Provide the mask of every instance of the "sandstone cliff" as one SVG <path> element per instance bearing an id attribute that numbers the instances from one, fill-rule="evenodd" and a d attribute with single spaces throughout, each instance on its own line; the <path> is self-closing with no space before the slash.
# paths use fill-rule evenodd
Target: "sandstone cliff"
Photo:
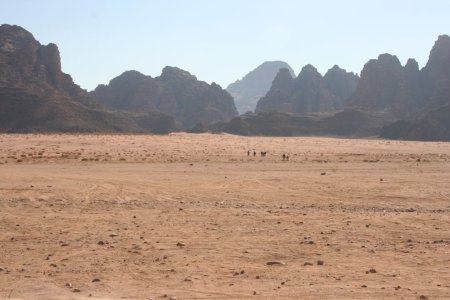
<path id="1" fill-rule="evenodd" d="M 355 89 L 358 79 L 357 75 L 347 72 L 336 65 L 323 76 L 311 65 L 306 65 L 302 69 L 297 78 L 292 78 L 285 69 L 280 70 L 275 79 L 271 88 L 265 97 L 261 98 L 256 107 L 256 112 L 271 111 L 271 110 L 283 112 L 298 113 L 310 113 L 332 111 L 340 109 Z"/>
<path id="2" fill-rule="evenodd" d="M 111 109 L 135 112 L 148 111 L 158 111 L 174 117 L 184 129 L 189 129 L 200 123 L 208 124 L 214 122 L 229 120 L 237 114 L 232 97 L 218 85 L 214 83 L 210 85 L 199 80 L 188 72 L 174 67 L 165 67 L 159 77 L 154 78 L 142 74 L 136 71 L 128 71 L 111 80 L 108 85 L 100 85 L 92 92 L 92 96 Z"/>
<path id="3" fill-rule="evenodd" d="M 109 112 L 101 105 L 89 96 L 87 92 L 74 83 L 71 77 L 61 71 L 60 54 L 56 44 L 42 45 L 28 31 L 18 26 L 0 25 L 0 131 L 15 132 L 46 131 L 103 131 L 152 132 L 165 133 L 176 129 L 174 120 L 160 113 L 121 114 Z M 162 129 L 161 123 L 168 127 Z"/>

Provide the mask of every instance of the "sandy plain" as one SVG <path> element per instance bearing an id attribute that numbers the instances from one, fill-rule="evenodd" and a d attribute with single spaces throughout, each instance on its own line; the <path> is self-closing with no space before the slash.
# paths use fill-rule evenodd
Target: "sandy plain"
<path id="1" fill-rule="evenodd" d="M 450 143 L 432 143 L 358 139 L 243 137 L 223 135 L 177 133 L 165 136 L 129 135 L 0 135 L 0 298 L 23 299 L 317 299 L 450 299 Z M 246 156 L 249 149 L 255 149 L 257 155 Z M 289 161 L 282 161 L 282 154 L 289 154 Z M 267 151 L 267 157 L 260 157 L 260 151 Z"/>

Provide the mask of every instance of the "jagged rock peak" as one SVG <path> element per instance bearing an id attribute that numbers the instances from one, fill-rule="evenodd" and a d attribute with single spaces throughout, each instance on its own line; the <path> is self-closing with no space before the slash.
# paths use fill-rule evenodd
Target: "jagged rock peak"
<path id="1" fill-rule="evenodd" d="M 341 68 L 337 65 L 335 65 L 327 71 L 324 76 L 327 76 L 327 74 L 352 74 L 356 76 L 357 76 L 356 74 L 352 72 L 348 72 L 344 69 Z"/>
<path id="2" fill-rule="evenodd" d="M 438 39 L 435 43 L 430 52 L 429 59 L 424 69 L 426 73 L 431 73 L 432 80 L 435 80 L 439 78 L 450 78 L 450 37 L 447 35 L 440 35 Z"/>
<path id="3" fill-rule="evenodd" d="M 280 85 L 282 85 L 287 82 L 292 82 L 294 78 L 291 73 L 287 68 L 281 68 L 278 72 L 274 79 L 272 83 L 272 87 L 276 87 Z"/>
<path id="4" fill-rule="evenodd" d="M 0 27 L 0 32 L 3 34 L 8 34 L 12 35 L 16 37 L 21 37 L 30 38 L 34 39 L 33 35 L 28 31 L 20 26 L 7 24 L 2 24 Z"/>
<path id="5" fill-rule="evenodd" d="M 151 76 L 145 75 L 138 71 L 134 70 L 129 70 L 124 72 L 118 76 L 110 80 L 110 84 L 112 84 L 120 82 L 135 82 L 133 83 L 141 82 L 147 80 L 151 80 L 152 78 Z"/>
<path id="6" fill-rule="evenodd" d="M 322 76 L 314 66 L 310 64 L 308 64 L 304 66 L 300 72 L 300 73 L 298 77 L 308 75 L 319 75 L 321 78 Z"/>
<path id="7" fill-rule="evenodd" d="M 450 36 L 446 35 L 440 35 L 436 41 L 430 53 L 429 59 L 432 60 L 436 60 L 448 58 L 450 55 Z"/>
<path id="8" fill-rule="evenodd" d="M 392 68 L 402 67 L 402 65 L 400 61 L 396 55 L 392 55 L 388 53 L 383 53 L 385 54 L 380 54 L 378 57 L 378 63 L 383 66 L 386 67 L 394 67 Z"/>
<path id="9" fill-rule="evenodd" d="M 418 63 L 415 59 L 411 58 L 410 57 L 405 65 L 405 70 L 408 72 L 417 72 L 419 71 L 419 67 Z"/>
<path id="10" fill-rule="evenodd" d="M 129 70 L 124 72 L 118 77 L 148 77 L 148 76 L 143 74 L 140 72 L 136 70 Z"/>
<path id="11" fill-rule="evenodd" d="M 271 83 L 274 77 L 280 69 L 284 68 L 288 69 L 292 76 L 296 76 L 293 70 L 286 62 L 280 61 L 265 61 L 260 65 L 256 68 L 247 74 L 241 79 L 230 85 L 227 89 L 231 89 L 233 85 L 244 83 L 247 81 L 253 84 L 257 84 L 259 85 L 264 84 L 266 85 Z"/>
<path id="12" fill-rule="evenodd" d="M 162 73 L 160 77 L 160 79 L 165 80 L 189 80 L 193 81 L 197 80 L 196 76 L 193 75 L 189 73 L 189 72 L 176 67 L 166 66 L 162 71 Z"/>
<path id="13" fill-rule="evenodd" d="M 227 90 L 234 98 L 238 111 L 242 114 L 246 112 L 254 110 L 259 99 L 265 95 L 269 90 L 273 81 L 280 69 L 285 68 L 289 71 L 292 77 L 296 75 L 293 69 L 286 62 L 280 61 L 266 61 L 247 74 L 240 80 L 238 80 L 228 86 Z"/>

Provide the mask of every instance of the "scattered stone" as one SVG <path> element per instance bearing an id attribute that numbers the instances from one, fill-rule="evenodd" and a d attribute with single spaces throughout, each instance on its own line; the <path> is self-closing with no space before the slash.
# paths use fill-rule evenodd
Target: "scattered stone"
<path id="1" fill-rule="evenodd" d="M 305 262 L 304 265 L 305 266 L 313 266 L 313 264 L 309 262 Z"/>
<path id="2" fill-rule="evenodd" d="M 370 268 L 368 272 L 371 273 L 377 273 L 377 271 L 373 268 L 371 268 L 371 270 Z"/>
<path id="3" fill-rule="evenodd" d="M 101 280 L 97 278 L 95 278 L 91 281 L 94 282 L 100 282 Z"/>
<path id="4" fill-rule="evenodd" d="M 272 266 L 279 265 L 277 266 L 285 265 L 285 263 L 280 261 L 270 261 L 266 263 L 266 265 L 271 266 Z"/>
<path id="5" fill-rule="evenodd" d="M 323 172 L 319 175 L 323 175 L 322 176 L 327 174 L 325 173 L 327 172 Z"/>
<path id="6" fill-rule="evenodd" d="M 317 265 L 321 265 L 320 266 L 324 265 L 324 261 L 320 260 L 318 260 L 317 263 Z"/>
<path id="7" fill-rule="evenodd" d="M 259 279 L 260 279 L 260 276 L 258 275 L 254 278 Z"/>
<path id="8" fill-rule="evenodd" d="M 244 269 L 243 271 L 242 269 L 240 272 L 241 275 L 245 273 Z"/>
<path id="9" fill-rule="evenodd" d="M 72 288 L 72 284 L 70 283 L 66 283 L 66 287 L 71 288 Z"/>
<path id="10" fill-rule="evenodd" d="M 177 300 L 177 297 L 173 296 L 172 296 L 168 299 L 171 300 Z"/>
<path id="11" fill-rule="evenodd" d="M 428 300 L 428 297 L 424 295 L 420 295 L 419 299 L 424 300 Z"/>
<path id="12" fill-rule="evenodd" d="M 184 247 L 185 245 L 185 243 L 181 241 L 177 242 L 176 246 L 180 247 Z"/>
<path id="13" fill-rule="evenodd" d="M 367 285 L 363 285 L 360 287 L 364 288 L 367 288 Z"/>
<path id="14" fill-rule="evenodd" d="M 50 263 L 50 266 L 56 268 L 57 266 L 57 265 L 52 263 L 51 265 Z"/>
<path id="15" fill-rule="evenodd" d="M 119 235 L 116 233 L 112 233 L 108 236 L 112 237 L 116 237 Z"/>
<path id="16" fill-rule="evenodd" d="M 257 295 L 257 292 L 255 291 L 253 291 L 253 295 Z"/>
<path id="17" fill-rule="evenodd" d="M 66 243 L 61 244 L 62 247 L 68 246 L 70 244 Z"/>
<path id="18" fill-rule="evenodd" d="M 100 245 L 104 245 L 105 243 L 102 241 L 100 241 L 96 244 Z"/>
<path id="19" fill-rule="evenodd" d="M 75 293 L 79 293 L 82 291 L 80 289 L 76 288 L 75 288 L 71 291 Z"/>

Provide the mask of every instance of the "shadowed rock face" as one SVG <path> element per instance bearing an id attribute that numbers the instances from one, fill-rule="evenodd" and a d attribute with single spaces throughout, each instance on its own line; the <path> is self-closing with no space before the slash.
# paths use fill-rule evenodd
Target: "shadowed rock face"
<path id="1" fill-rule="evenodd" d="M 418 114 L 422 115 L 427 112 L 438 107 L 450 103 L 450 94 L 447 94 L 450 76 L 450 37 L 446 35 L 442 35 L 437 40 L 431 51 L 427 65 L 420 71 L 417 62 L 413 59 L 409 59 L 404 68 L 395 55 L 383 54 L 376 59 L 371 60 L 364 66 L 358 86 L 349 103 L 349 107 L 353 107 L 374 112 L 379 112 L 392 115 L 398 118 L 408 118 L 413 117 Z"/>
<path id="2" fill-rule="evenodd" d="M 106 111 L 104 107 L 89 96 L 87 92 L 74 83 L 71 77 L 61 71 L 61 67 L 59 50 L 55 44 L 42 45 L 34 39 L 33 35 L 19 26 L 0 25 L 0 131 L 22 132 L 37 131 L 122 131 L 153 132 L 164 133 L 175 129 L 175 121 L 161 114 L 142 114 L 138 115 L 124 114 L 116 114 Z M 162 124 L 168 128 L 163 128 Z"/>
<path id="3" fill-rule="evenodd" d="M 354 90 L 358 80 L 358 76 L 348 72 L 335 66 L 326 73 L 324 77 L 311 65 L 306 65 L 301 71 L 297 78 L 292 78 L 285 69 L 280 70 L 275 79 L 270 90 L 265 97 L 261 98 L 257 105 L 256 112 L 270 111 L 273 110 L 282 112 L 301 113 L 309 113 L 329 111 L 340 109 Z"/>
<path id="4" fill-rule="evenodd" d="M 450 134 L 450 128 L 446 119 L 450 119 L 449 109 L 450 101 L 450 37 L 442 34 L 435 43 L 430 53 L 429 59 L 425 67 L 420 70 L 416 61 L 411 58 L 403 68 L 395 56 L 386 54 L 382 55 L 376 60 L 369 61 L 365 66 L 361 74 L 361 78 L 357 90 L 353 96 L 349 106 L 391 116 L 401 120 L 383 128 L 381 136 L 387 138 L 425 140 L 449 140 Z"/>
<path id="5" fill-rule="evenodd" d="M 399 117 L 403 116 L 418 109 L 420 100 L 418 85 L 420 85 L 419 72 L 416 61 L 410 59 L 405 67 L 403 67 L 397 57 L 389 54 L 382 54 L 377 59 L 373 59 L 366 63 L 361 73 L 361 77 L 356 90 L 351 99 L 348 106 L 369 111 L 379 111 Z"/>
<path id="6" fill-rule="evenodd" d="M 413 140 L 434 141 L 450 141 L 450 105 L 447 105 L 436 110 L 431 111 L 421 118 L 408 120 L 401 120 L 389 125 L 383 126 L 380 136 L 384 138 L 395 139 Z"/>
<path id="7" fill-rule="evenodd" d="M 80 97 L 87 95 L 80 87 L 74 84 L 71 77 L 61 71 L 60 56 L 58 48 L 55 44 L 42 45 L 27 31 L 19 26 L 1 25 L 0 28 L 0 87 L 12 87 L 25 89 L 32 91 L 40 92 L 47 89 L 53 89 L 66 96 Z"/>
<path id="8" fill-rule="evenodd" d="M 281 136 L 314 136 L 316 135 L 357 137 L 366 136 L 374 136 L 378 135 L 381 128 L 383 126 L 384 120 L 378 117 L 360 111 L 352 110 L 346 110 L 335 114 L 325 115 L 303 114 L 296 114 L 274 111 L 246 114 L 237 117 L 226 123 L 218 123 L 214 124 L 209 128 L 213 131 L 224 132 L 241 135 L 258 135 Z"/>
<path id="9" fill-rule="evenodd" d="M 280 69 L 284 68 L 288 70 L 292 77 L 293 77 L 295 73 L 287 63 L 280 61 L 269 61 L 262 64 L 239 80 L 231 84 L 227 87 L 227 91 L 233 96 L 237 109 L 240 114 L 250 111 L 254 111 L 257 103 L 260 98 L 266 95 L 270 88 L 273 81 Z"/>
<path id="10" fill-rule="evenodd" d="M 237 112 L 232 97 L 218 85 L 214 83 L 210 85 L 204 82 L 196 80 L 198 79 L 186 71 L 173 67 L 165 67 L 162 72 L 161 76 L 154 78 L 142 74 L 136 71 L 128 71 L 115 78 L 107 85 L 99 85 L 91 94 L 109 108 L 134 112 L 149 111 L 158 111 L 172 116 L 186 129 L 194 127 L 197 123 L 203 123 L 207 124 L 219 121 L 226 121 L 237 115 Z"/>
<path id="11" fill-rule="evenodd" d="M 426 110 L 431 110 L 445 105 L 450 104 L 450 37 L 447 35 L 441 35 L 435 43 L 431 51 L 430 52 L 429 59 L 426 65 L 421 71 L 421 79 L 424 83 L 422 85 L 425 93 L 424 102 Z"/>

